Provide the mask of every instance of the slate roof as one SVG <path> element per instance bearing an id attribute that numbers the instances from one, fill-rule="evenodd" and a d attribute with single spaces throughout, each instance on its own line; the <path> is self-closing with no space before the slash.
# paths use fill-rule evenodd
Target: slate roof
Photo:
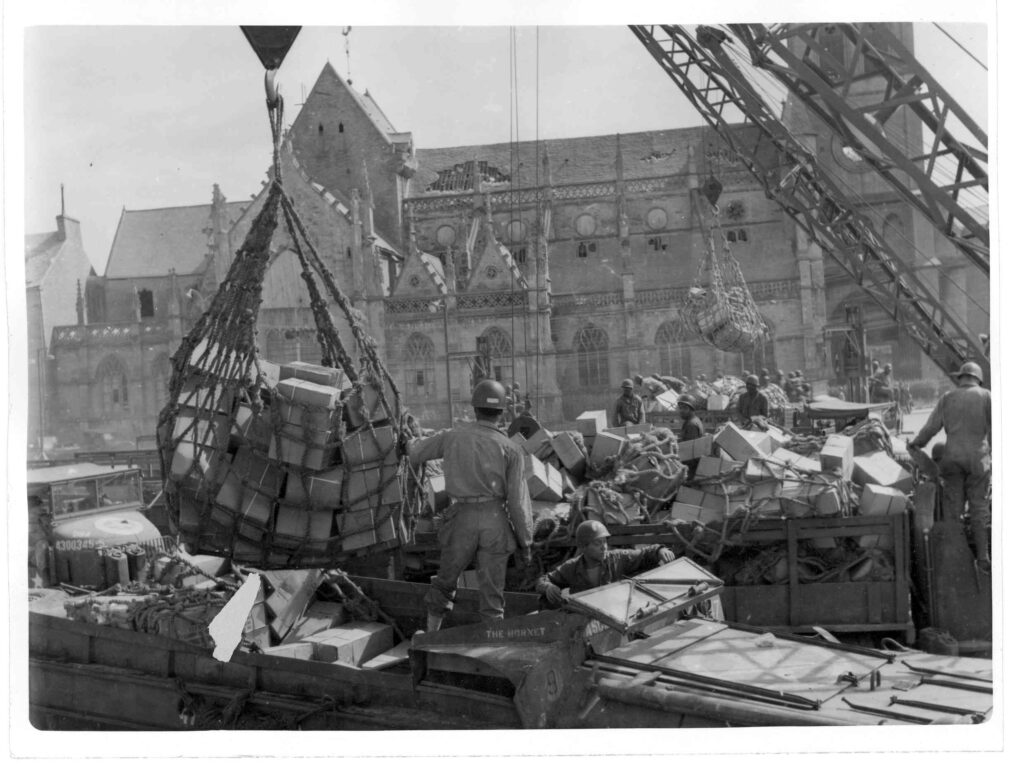
<path id="1" fill-rule="evenodd" d="M 120 278 L 165 276 L 172 267 L 180 274 L 194 273 L 201 265 L 208 250 L 208 234 L 204 232 L 210 221 L 211 203 L 199 205 L 142 210 L 123 210 L 111 249 L 105 273 L 106 278 Z M 237 221 L 250 202 L 227 202 L 226 207 L 229 226 Z"/>
<path id="2" fill-rule="evenodd" d="M 32 287 L 37 286 L 41 283 L 53 262 L 59 254 L 64 241 L 56 231 L 47 233 L 26 235 L 25 266 L 26 287 Z"/>
<path id="3" fill-rule="evenodd" d="M 549 156 L 553 185 L 589 182 L 614 179 L 617 141 L 621 145 L 625 178 L 657 177 L 685 172 L 689 147 L 693 146 L 698 153 L 705 134 L 705 128 L 697 127 L 612 135 L 545 140 L 539 148 L 536 141 L 520 142 L 514 156 L 510 156 L 510 143 L 503 143 L 443 148 L 418 148 L 416 154 L 420 167 L 411 184 L 410 196 L 433 194 L 425 189 L 436 179 L 440 171 L 474 159 L 496 166 L 507 175 L 511 163 L 523 172 L 521 180 L 512 172 L 514 186 L 544 185 L 542 162 L 545 145 Z"/>

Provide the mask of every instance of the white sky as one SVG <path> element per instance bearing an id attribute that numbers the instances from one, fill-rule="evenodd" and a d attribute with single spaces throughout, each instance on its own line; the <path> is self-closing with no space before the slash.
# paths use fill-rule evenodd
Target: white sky
<path id="1" fill-rule="evenodd" d="M 64 182 L 67 214 L 81 221 L 86 249 L 101 274 L 122 208 L 141 209 L 207 203 L 216 181 L 229 200 L 242 200 L 258 190 L 270 160 L 269 134 L 263 98 L 263 68 L 237 26 L 71 26 L 30 26 L 24 33 L 25 223 L 27 232 L 51 231 L 60 208 L 60 184 Z M 518 109 L 512 103 L 511 33 L 508 26 L 353 26 L 349 39 L 352 78 L 359 91 L 368 89 L 398 130 L 412 132 L 418 148 L 524 140 L 654 130 L 702 124 L 689 104 L 626 26 L 517 25 L 515 45 Z M 919 57 L 983 125 L 987 123 L 986 72 L 930 23 L 915 24 Z M 305 26 L 281 69 L 280 82 L 287 106 L 286 120 L 295 119 L 304 87 L 308 92 L 327 60 L 345 77 L 349 70 L 342 27 Z M 985 25 L 942 24 L 979 59 L 987 61 Z"/>

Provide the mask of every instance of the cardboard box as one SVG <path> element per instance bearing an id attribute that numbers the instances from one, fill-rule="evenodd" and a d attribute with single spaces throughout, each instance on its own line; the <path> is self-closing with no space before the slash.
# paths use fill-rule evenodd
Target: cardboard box
<path id="1" fill-rule="evenodd" d="M 854 482 L 863 485 L 871 484 L 896 488 L 903 492 L 913 492 L 914 484 L 912 475 L 885 452 L 877 451 L 854 457 L 853 478 Z"/>
<path id="2" fill-rule="evenodd" d="M 326 644 L 333 646 L 337 649 L 338 657 L 334 663 L 356 666 L 360 666 L 366 661 L 394 647 L 394 637 L 392 628 L 388 625 L 375 622 L 352 622 L 308 637 L 303 642 Z"/>
<path id="3" fill-rule="evenodd" d="M 265 651 L 271 645 L 270 628 L 266 611 L 264 590 L 261 580 L 257 596 L 243 626 L 242 633 L 242 641 L 251 644 L 258 646 Z"/>
<path id="4" fill-rule="evenodd" d="M 315 510 L 336 509 L 340 507 L 342 502 L 342 486 L 347 471 L 344 467 L 339 466 L 320 473 L 303 475 L 297 472 L 288 471 L 285 486 L 285 491 L 282 504 L 298 508 L 308 507 Z"/>
<path id="5" fill-rule="evenodd" d="M 382 670 L 402 663 L 408 660 L 408 654 L 412 642 L 407 640 L 380 654 L 364 661 L 361 666 L 362 669 L 369 670 Z"/>
<path id="6" fill-rule="evenodd" d="M 271 632 L 281 641 L 307 607 L 322 579 L 321 569 L 288 570 L 262 572 L 264 582 L 267 586 L 266 605 L 273 617 L 271 624 Z"/>
<path id="7" fill-rule="evenodd" d="M 674 520 L 689 522 L 698 522 L 707 525 L 713 523 L 723 523 L 726 517 L 724 508 L 719 509 L 677 502 L 673 502 L 670 509 L 670 517 Z"/>
<path id="8" fill-rule="evenodd" d="M 231 436 L 235 441 L 264 452 L 268 451 L 273 431 L 273 425 L 269 406 L 262 408 L 258 416 L 249 403 L 240 403 L 237 410 L 232 425 Z"/>
<path id="9" fill-rule="evenodd" d="M 776 460 L 785 463 L 787 466 L 800 471 L 817 473 L 821 471 L 821 463 L 819 458 L 802 455 L 788 450 L 784 448 L 778 448 L 773 451 L 771 456 Z"/>
<path id="10" fill-rule="evenodd" d="M 754 457 L 764 457 L 770 453 L 767 434 L 757 431 L 748 431 L 740 429 L 733 423 L 729 422 L 724 425 L 714 438 L 715 444 L 726 451 L 733 459 L 742 461 Z"/>
<path id="11" fill-rule="evenodd" d="M 332 432 L 328 430 L 308 431 L 297 425 L 284 425 L 279 432 L 271 438 L 268 454 L 269 457 L 289 464 L 314 470 L 322 470 L 337 464 L 341 454 L 337 448 L 323 446 L 331 440 Z"/>
<path id="12" fill-rule="evenodd" d="M 313 600 L 308 605 L 304 613 L 296 621 L 281 644 L 292 644 L 303 640 L 307 637 L 314 634 L 343 624 L 345 620 L 345 611 L 342 603 L 327 601 Z"/>
<path id="13" fill-rule="evenodd" d="M 727 409 L 731 398 L 725 394 L 713 393 L 707 397 L 706 409 L 709 411 L 723 411 Z"/>
<path id="14" fill-rule="evenodd" d="M 225 451 L 227 447 L 228 427 L 228 418 L 222 415 L 215 415 L 213 419 L 196 418 L 190 414 L 176 418 L 173 434 L 176 445 L 170 470 L 171 477 L 180 479 L 197 470 L 201 477 L 208 473 L 216 451 Z"/>
<path id="15" fill-rule="evenodd" d="M 837 434 L 833 434 L 828 436 L 819 456 L 822 471 L 831 473 L 837 471 L 845 481 L 852 479 L 854 463 L 854 441 L 852 437 Z"/>
<path id="16" fill-rule="evenodd" d="M 380 425 L 351 433 L 343 439 L 341 448 L 344 462 L 351 467 L 361 466 L 371 462 L 383 464 L 397 464 L 398 458 L 394 428 L 389 425 Z"/>
<path id="17" fill-rule="evenodd" d="M 711 477 L 720 475 L 737 470 L 743 466 L 742 462 L 732 460 L 727 458 L 708 456 L 702 456 L 699 461 L 695 473 L 696 477 Z"/>
<path id="18" fill-rule="evenodd" d="M 344 551 L 354 551 L 380 544 L 395 542 L 395 546 L 401 545 L 408 541 L 405 526 L 390 516 L 374 526 L 362 531 L 354 531 L 355 525 L 348 526 L 344 532 L 339 529 L 341 540 L 341 546 Z M 339 513 L 336 517 L 336 526 L 340 523 L 347 523 L 350 519 L 339 519 Z"/>
<path id="19" fill-rule="evenodd" d="M 600 465 L 606 461 L 609 457 L 617 457 L 623 450 L 628 442 L 624 435 L 619 435 L 613 434 L 609 430 L 598 434 L 595 438 L 594 443 L 590 456 L 590 461 L 596 465 Z"/>
<path id="20" fill-rule="evenodd" d="M 547 501 L 556 502 L 561 500 L 562 494 L 561 476 L 556 470 L 552 470 L 550 466 L 531 454 L 527 462 L 528 469 L 527 482 L 531 498 Z"/>
<path id="21" fill-rule="evenodd" d="M 178 397 L 178 402 L 183 414 L 190 416 L 198 412 L 228 414 L 231 409 L 233 396 L 227 390 L 222 383 L 206 383 L 202 378 L 195 376 L 185 381 Z"/>
<path id="22" fill-rule="evenodd" d="M 259 359 L 257 363 L 258 374 L 265 379 L 267 388 L 271 389 L 275 388 L 280 380 L 280 366 L 267 360 Z M 254 383 L 257 375 L 252 375 L 251 379 Z"/>
<path id="23" fill-rule="evenodd" d="M 521 447 L 525 453 L 529 453 L 526 448 L 526 444 L 527 440 L 520 432 L 516 432 L 511 436 L 509 437 L 511 441 Z"/>
<path id="24" fill-rule="evenodd" d="M 699 438 L 686 441 L 680 441 L 677 445 L 677 451 L 680 461 L 685 462 L 698 459 L 702 457 L 711 455 L 714 439 L 712 435 L 708 434 Z"/>
<path id="25" fill-rule="evenodd" d="M 379 512 L 375 509 L 363 509 L 361 510 L 345 510 L 335 514 L 335 526 L 339 535 L 343 537 L 360 532 L 371 531 L 379 525 L 384 525 L 384 517 L 389 516 L 389 510 Z"/>
<path id="26" fill-rule="evenodd" d="M 627 435 L 627 426 L 618 426 L 606 428 L 604 432 L 609 433 L 625 438 Z"/>
<path id="27" fill-rule="evenodd" d="M 211 517 L 221 525 L 232 526 L 234 518 L 241 516 L 247 523 L 260 529 L 267 528 L 284 477 L 283 473 L 259 454 L 244 448 L 237 452 L 215 498 L 215 504 L 211 511 Z M 248 530 L 247 536 L 252 537 L 254 531 Z M 244 523 L 239 533 L 245 533 Z"/>
<path id="28" fill-rule="evenodd" d="M 564 468 L 559 470 L 562 480 L 562 491 L 564 497 L 569 497 L 576 491 L 579 485 L 576 478 L 568 473 Z"/>
<path id="29" fill-rule="evenodd" d="M 770 441 L 770 452 L 774 452 L 788 444 L 792 440 L 790 436 L 786 434 L 783 430 L 773 425 L 769 424 L 766 432 Z"/>
<path id="30" fill-rule="evenodd" d="M 907 497 L 901 490 L 891 487 L 872 484 L 867 484 L 863 487 L 860 499 L 859 514 L 865 516 L 873 515 L 882 516 L 905 514 L 907 510 Z M 859 546 L 864 549 L 880 548 L 886 550 L 893 550 L 893 539 L 891 534 L 864 535 L 859 538 Z"/>
<path id="31" fill-rule="evenodd" d="M 280 365 L 279 379 L 283 380 L 296 378 L 339 389 L 344 390 L 352 386 L 343 370 L 300 361 L 295 361 Z"/>
<path id="32" fill-rule="evenodd" d="M 538 453 L 545 443 L 549 441 L 552 437 L 552 433 L 544 428 L 541 428 L 525 441 L 525 448 L 528 453 L 539 456 Z"/>
<path id="33" fill-rule="evenodd" d="M 368 381 L 362 380 L 359 388 L 351 393 L 345 401 L 345 415 L 351 427 L 356 428 L 361 427 L 367 423 L 376 423 L 387 419 L 387 414 L 384 406 L 384 402 L 377 390 Z M 397 415 L 397 401 L 388 383 L 382 383 L 391 411 Z"/>
<path id="34" fill-rule="evenodd" d="M 720 513 L 725 516 L 727 507 L 738 503 L 728 502 L 724 496 L 704 492 L 698 489 L 683 486 L 678 488 L 675 495 L 675 503 L 702 507 L 714 513 Z"/>
<path id="35" fill-rule="evenodd" d="M 786 470 L 784 465 L 776 461 L 772 458 L 765 458 L 755 457 L 747 460 L 745 467 L 743 476 L 746 481 L 752 483 L 769 480 L 780 480 L 785 476 Z"/>
<path id="36" fill-rule="evenodd" d="M 340 392 L 337 388 L 312 382 L 307 380 L 292 378 L 282 380 L 277 384 L 276 389 L 285 402 L 296 404 L 303 404 L 313 408 L 331 409 L 339 402 Z"/>
<path id="37" fill-rule="evenodd" d="M 276 536 L 274 541 L 283 547 L 305 547 L 312 550 L 325 550 L 332 531 L 334 514 L 333 510 L 310 510 L 282 505 L 278 508 L 275 526 L 275 534 L 292 538 L 286 539 Z M 302 540 L 306 540 L 303 546 Z"/>
<path id="38" fill-rule="evenodd" d="M 330 643 L 300 642 L 285 642 L 280 645 L 267 648 L 262 652 L 266 655 L 307 661 L 315 661 L 325 663 L 332 663 L 338 660 L 338 651 L 336 646 Z"/>
<path id="39" fill-rule="evenodd" d="M 348 482 L 345 486 L 345 508 L 350 511 L 383 507 L 402 503 L 403 488 L 398 476 L 397 465 L 378 465 L 350 472 Z"/>
<path id="40" fill-rule="evenodd" d="M 562 432 L 555 435 L 551 442 L 555 453 L 558 459 L 567 472 L 581 478 L 586 466 L 586 456 L 570 433 Z"/>
<path id="41" fill-rule="evenodd" d="M 575 425 L 575 430 L 579 431 L 584 437 L 589 436 L 595 436 L 607 429 L 607 413 L 603 410 L 584 411 L 576 418 Z"/>
<path id="42" fill-rule="evenodd" d="M 630 423 L 625 426 L 625 433 L 627 437 L 629 436 L 641 434 L 649 432 L 653 429 L 653 427 L 650 422 L 645 422 L 639 423 Z"/>

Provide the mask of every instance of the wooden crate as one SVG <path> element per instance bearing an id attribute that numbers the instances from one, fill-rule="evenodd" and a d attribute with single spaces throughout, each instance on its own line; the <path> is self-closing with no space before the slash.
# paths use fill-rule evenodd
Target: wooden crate
<path id="1" fill-rule="evenodd" d="M 902 631 L 911 636 L 913 629 L 910 613 L 909 569 L 909 537 L 907 515 L 834 518 L 809 518 L 763 521 L 738 538 L 741 543 L 757 544 L 786 542 L 790 582 L 782 584 L 724 588 L 722 598 L 727 620 L 771 629 L 806 632 L 816 626 L 839 632 Z M 894 579 L 888 582 L 799 583 L 796 567 L 798 542 L 806 539 L 840 537 L 859 537 L 873 534 L 891 534 L 894 541 L 893 553 Z"/>

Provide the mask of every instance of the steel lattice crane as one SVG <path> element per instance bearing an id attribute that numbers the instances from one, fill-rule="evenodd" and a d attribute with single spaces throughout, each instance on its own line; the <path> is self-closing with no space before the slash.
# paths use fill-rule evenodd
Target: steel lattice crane
<path id="1" fill-rule="evenodd" d="M 762 25 L 728 25 L 730 29 L 748 49 L 752 63 L 775 76 L 902 196 L 922 213 L 985 274 L 989 273 L 989 225 L 964 199 L 966 192 L 974 195 L 976 204 L 987 207 L 988 178 L 987 135 L 964 109 L 953 99 L 884 24 L 816 24 Z M 916 151 L 901 141 L 899 130 L 885 130 L 892 120 L 904 110 L 910 110 L 928 132 L 928 143 Z M 853 43 L 853 55 L 839 59 L 829 50 L 826 37 L 837 34 Z M 859 94 L 855 104 L 850 102 L 850 92 L 865 80 L 884 82 L 885 88 Z M 964 126 L 979 146 L 973 148 L 952 134 L 949 124 L 954 119 Z"/>
<path id="2" fill-rule="evenodd" d="M 989 380 L 989 359 L 980 342 L 931 292 L 914 271 L 876 231 L 872 223 L 818 164 L 815 156 L 804 147 L 771 108 L 723 46 L 730 38 L 720 28 L 698 27 L 695 35 L 678 25 L 629 27 L 705 120 L 763 187 L 767 196 L 781 205 L 797 224 L 900 326 L 904 328 L 926 353 L 946 374 L 952 374 L 967 359 L 979 362 Z M 740 124 L 730 123 L 725 115 L 733 107 L 746 119 Z"/>

